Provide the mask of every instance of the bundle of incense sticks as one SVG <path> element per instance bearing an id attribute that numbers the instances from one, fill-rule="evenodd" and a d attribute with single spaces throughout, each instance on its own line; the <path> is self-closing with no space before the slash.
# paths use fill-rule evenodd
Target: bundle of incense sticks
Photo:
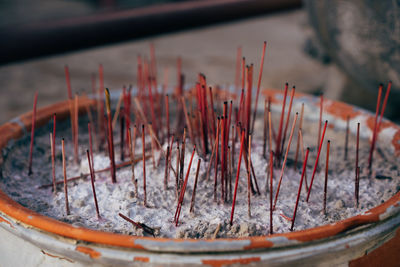
<path id="1" fill-rule="evenodd" d="M 95 75 L 92 76 L 92 89 L 97 98 L 95 110 L 86 106 L 89 120 L 88 128 L 89 144 L 80 143 L 78 130 L 79 96 L 73 97 L 69 68 L 65 65 L 65 73 L 70 111 L 75 164 L 80 162 L 79 146 L 86 148 L 90 173 L 75 177 L 67 177 L 67 169 L 64 138 L 62 139 L 63 181 L 56 181 L 55 166 L 56 113 L 53 117 L 53 131 L 50 135 L 52 167 L 52 184 L 41 187 L 52 186 L 55 193 L 60 182 L 64 184 L 66 212 L 70 214 L 67 183 L 90 175 L 97 215 L 100 219 L 95 188 L 95 173 L 110 171 L 111 183 L 117 183 L 117 169 L 131 165 L 133 183 L 138 197 L 138 179 L 143 182 L 143 206 L 148 207 L 146 183 L 146 160 L 152 158 L 153 168 L 159 168 L 159 162 L 155 160 L 155 151 L 159 150 L 165 159 L 164 174 L 164 191 L 168 190 L 171 170 L 176 178 L 174 189 L 177 201 L 174 223 L 178 226 L 181 211 L 190 174 L 193 157 L 197 153 L 208 165 L 205 179 L 198 181 L 201 159 L 198 160 L 197 168 L 191 202 L 190 211 L 194 210 L 197 182 L 212 183 L 214 201 L 224 204 L 231 204 L 230 224 L 233 224 L 239 181 L 243 179 L 247 180 L 248 215 L 251 216 L 251 195 L 258 196 L 260 192 L 252 161 L 252 143 L 255 121 L 258 115 L 264 119 L 263 141 L 263 154 L 265 158 L 269 157 L 266 178 L 269 187 L 270 233 L 273 233 L 272 218 L 277 202 L 293 138 L 297 126 L 297 144 L 293 167 L 297 169 L 297 162 L 303 162 L 297 198 L 295 202 L 291 228 L 293 230 L 303 182 L 306 188 L 306 201 L 309 201 L 324 142 L 328 120 L 322 129 L 323 107 L 323 95 L 320 96 L 318 129 L 316 156 L 309 186 L 307 180 L 306 167 L 311 151 L 309 147 L 304 154 L 302 125 L 304 109 L 304 102 L 301 107 L 300 118 L 298 123 L 299 112 L 292 113 L 295 91 L 295 85 L 291 90 L 287 107 L 288 82 L 284 87 L 277 133 L 275 131 L 271 116 L 271 98 L 265 99 L 264 114 L 258 114 L 257 109 L 267 43 L 264 41 L 256 91 L 256 99 L 252 102 L 254 64 L 247 65 L 240 48 L 238 48 L 235 81 L 235 93 L 208 85 L 205 74 L 199 74 L 197 82 L 193 88 L 184 91 L 184 77 L 181 58 L 177 59 L 177 72 L 178 82 L 174 91 L 168 91 L 168 74 L 164 74 L 164 84 L 158 87 L 156 60 L 154 46 L 150 48 L 150 60 L 138 55 L 137 70 L 138 77 L 136 90 L 124 86 L 114 113 L 111 106 L 110 91 L 104 87 L 103 66 L 99 65 L 99 87 L 96 88 Z M 381 109 L 381 96 L 384 85 L 380 85 L 375 118 L 375 122 L 368 163 L 369 171 L 372 167 L 374 152 L 391 86 L 389 81 Z M 95 151 L 107 150 L 111 166 L 102 170 L 94 170 L 93 143 L 92 139 L 98 140 Z M 355 168 L 355 206 L 359 207 L 359 195 L 360 167 L 358 158 L 360 123 L 357 123 L 356 159 Z M 33 107 L 28 173 L 32 175 L 32 156 L 34 149 L 37 97 L 36 92 Z M 326 160 L 323 212 L 327 213 L 326 205 L 330 142 L 327 141 Z M 120 117 L 119 162 L 115 157 L 114 134 L 116 120 Z M 185 171 L 185 150 L 188 146 L 187 138 L 193 149 L 188 166 Z M 135 177 L 135 164 L 138 160 L 143 162 L 143 177 Z M 347 118 L 344 160 L 348 159 L 349 116 Z M 141 137 L 142 150 L 140 157 L 135 159 L 136 139 Z M 122 215 L 118 215 L 138 227 L 145 228 L 145 224 L 137 223 Z M 214 181 L 208 181 L 212 167 L 214 166 Z M 246 177 L 241 177 L 241 166 L 246 170 Z M 169 115 L 171 103 L 174 108 L 174 116 Z M 174 167 L 171 161 L 174 153 L 177 159 Z M 176 126 L 171 128 L 170 123 L 176 120 Z M 232 189 L 232 178 L 235 174 L 234 187 Z M 293 121 L 288 136 L 290 121 Z M 279 176 L 274 175 L 274 166 Z M 141 124 L 141 131 L 135 126 Z M 98 116 L 92 116 L 93 110 Z M 132 137 L 131 125 L 134 125 Z M 174 149 L 174 137 L 177 145 Z M 145 231 L 155 233 L 146 228 Z M 240 147 L 237 154 L 236 146 Z M 277 181 L 277 187 L 272 186 Z M 126 155 L 130 160 L 125 161 Z"/>

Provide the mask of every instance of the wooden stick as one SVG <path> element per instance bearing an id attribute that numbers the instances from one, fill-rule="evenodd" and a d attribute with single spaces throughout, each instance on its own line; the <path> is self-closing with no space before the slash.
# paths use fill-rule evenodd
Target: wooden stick
<path id="1" fill-rule="evenodd" d="M 65 154 L 65 150 L 64 139 L 63 137 L 61 142 L 62 144 L 62 161 L 63 167 L 64 185 L 64 190 L 65 200 L 66 214 L 69 215 L 70 215 L 70 211 L 69 207 L 68 198 L 67 179 L 66 166 Z"/>
<path id="2" fill-rule="evenodd" d="M 289 141 L 287 146 L 283 164 L 282 165 L 281 171 L 276 194 L 275 196 L 273 209 L 275 209 L 279 193 L 285 167 L 287 160 L 288 155 L 290 148 L 294 131 L 298 116 L 298 115 L 297 111 L 293 122 L 292 127 L 290 134 Z"/>
<path id="3" fill-rule="evenodd" d="M 168 169 L 169 165 L 168 165 L 170 154 L 170 148 L 168 144 L 167 149 L 167 154 L 165 158 L 165 163 L 164 180 L 164 190 L 167 190 L 168 186 L 168 182 L 167 178 L 169 167 Z"/>
<path id="4" fill-rule="evenodd" d="M 112 125 L 114 129 L 116 126 L 117 120 L 119 117 L 122 103 L 123 99 L 123 92 L 121 92 L 120 96 L 119 96 L 115 111 L 112 121 Z"/>
<path id="5" fill-rule="evenodd" d="M 327 119 L 325 122 L 324 129 L 322 133 L 322 136 L 320 140 L 318 152 L 316 160 L 314 166 L 313 173 L 312 175 L 310 184 L 308 192 L 306 201 L 308 202 L 312 187 L 314 178 L 315 176 L 316 171 L 318 164 L 320 154 L 322 147 L 323 142 L 326 130 L 328 122 Z"/>
<path id="6" fill-rule="evenodd" d="M 282 139 L 281 150 L 283 152 L 284 145 L 286 140 L 286 136 L 290 119 L 290 115 L 291 113 L 293 100 L 295 92 L 295 86 L 293 86 L 291 92 L 290 100 L 289 103 L 288 114 L 287 114 L 285 126 Z"/>
<path id="7" fill-rule="evenodd" d="M 297 142 L 296 152 L 295 157 L 294 165 L 295 171 L 297 168 L 298 157 L 300 141 L 300 136 L 302 129 L 303 118 L 304 110 L 304 103 L 302 103 L 302 105 L 300 115 L 300 119 L 298 131 Z"/>
<path id="8" fill-rule="evenodd" d="M 32 171 L 32 157 L 33 151 L 34 137 L 36 121 L 36 113 L 37 101 L 38 93 L 36 90 L 34 97 L 34 101 L 32 115 L 32 119 L 31 134 L 30 147 L 29 158 L 28 169 L 28 173 L 29 177 L 33 172 Z"/>
<path id="9" fill-rule="evenodd" d="M 56 127 L 56 115 L 54 112 L 53 119 L 53 131 L 54 132 L 50 133 L 51 151 L 52 170 L 53 192 L 56 193 L 56 184 L 55 165 L 55 145 Z"/>
<path id="10" fill-rule="evenodd" d="M 97 199 L 94 183 L 94 176 L 93 165 L 91 159 L 90 153 L 88 149 L 87 151 L 87 155 L 89 167 L 91 180 L 92 189 L 95 205 L 97 216 L 100 220 L 101 217 L 99 211 L 99 209 Z"/>
<path id="11" fill-rule="evenodd" d="M 231 213 L 230 220 L 230 225 L 232 225 L 233 221 L 234 212 L 235 208 L 235 204 L 237 192 L 237 188 L 238 186 L 240 169 L 241 161 L 243 150 L 244 142 L 245 132 L 246 131 L 242 130 L 241 139 L 240 151 L 239 155 L 237 171 L 235 185 L 234 193 L 233 197 Z"/>
<path id="12" fill-rule="evenodd" d="M 74 120 L 73 118 L 74 126 L 74 133 L 73 137 L 74 143 L 74 156 L 76 164 L 80 163 L 79 162 L 79 144 L 78 146 L 79 138 L 79 121 L 78 123 L 79 117 L 79 98 L 78 94 L 75 94 L 74 105 Z"/>
<path id="13" fill-rule="evenodd" d="M 293 215 L 292 220 L 291 219 L 292 223 L 291 226 L 290 231 L 293 231 L 295 220 L 296 215 L 298 206 L 299 199 L 300 197 L 301 189 L 304 177 L 304 175 L 306 171 L 307 162 L 309 153 L 309 148 L 307 147 L 304 163 L 303 161 L 303 168 L 300 182 L 297 197 L 295 207 Z"/>
<path id="14" fill-rule="evenodd" d="M 131 128 L 128 128 L 128 132 L 129 134 L 128 136 L 129 152 L 131 163 L 132 178 L 131 179 L 133 183 L 135 180 L 135 173 L 134 169 L 135 165 L 134 160 L 134 149 L 135 149 L 132 141 L 131 130 Z M 134 143 L 136 143 L 136 133 L 137 129 L 135 124 L 134 129 Z M 137 189 L 136 187 L 135 189 Z"/>
<path id="15" fill-rule="evenodd" d="M 92 159 L 92 166 L 91 166 L 94 171 L 94 163 L 93 150 L 92 133 L 91 124 L 89 121 L 88 125 L 88 129 L 89 141 L 89 147 L 90 155 Z M 95 176 L 94 179 L 95 181 Z"/>
<path id="16" fill-rule="evenodd" d="M 248 206 L 248 217 L 251 218 L 251 202 L 250 191 L 251 193 L 250 186 L 250 181 L 251 177 L 250 172 L 250 166 L 247 171 L 247 176 L 248 184 L 247 188 Z M 251 140 L 252 136 L 250 133 L 248 137 L 249 138 L 248 147 L 248 159 L 247 161 L 249 165 L 251 161 Z"/>
<path id="17" fill-rule="evenodd" d="M 323 207 L 324 214 L 328 213 L 327 212 L 326 209 L 327 191 L 328 176 L 329 164 L 329 158 L 330 144 L 330 140 L 328 140 L 327 145 L 326 159 L 325 174 L 324 192 L 324 196 Z"/>
<path id="18" fill-rule="evenodd" d="M 123 163 L 124 159 L 124 147 L 125 139 L 124 141 L 125 131 L 125 119 L 123 115 L 121 114 L 125 114 L 124 108 L 121 108 L 120 114 L 121 112 L 120 121 L 120 159 Z"/>
<path id="19" fill-rule="evenodd" d="M 321 137 L 321 133 L 322 121 L 323 105 L 323 94 L 321 94 L 320 97 L 320 108 L 319 125 L 318 132 L 317 147 L 319 146 L 319 141 Z"/>
<path id="20" fill-rule="evenodd" d="M 194 207 L 196 191 L 198 178 L 200 167 L 201 162 L 201 158 L 199 158 L 198 161 L 196 172 L 195 180 L 192 194 L 190 210 L 191 214 L 194 210 Z"/>
<path id="21" fill-rule="evenodd" d="M 360 166 L 357 167 L 356 178 L 357 176 L 356 181 L 356 206 L 358 209 L 359 205 L 359 188 L 360 172 Z"/>
<path id="22" fill-rule="evenodd" d="M 233 166 L 231 152 L 230 146 L 228 146 L 228 163 L 229 169 L 228 173 L 229 185 L 229 200 L 232 200 L 232 168 L 233 170 L 232 164 Z"/>
<path id="23" fill-rule="evenodd" d="M 251 132 L 255 131 L 254 130 L 254 126 L 256 115 L 258 104 L 258 99 L 260 90 L 262 75 L 264 63 L 265 54 L 267 42 L 265 41 L 264 40 L 263 50 L 260 65 L 260 69 L 257 86 L 257 91 L 256 96 L 255 105 L 252 122 Z"/>
<path id="24" fill-rule="evenodd" d="M 281 144 L 282 130 L 284 117 L 285 111 L 286 102 L 288 87 L 288 83 L 285 83 L 284 97 L 283 98 L 282 108 L 279 126 L 278 136 L 277 136 L 275 153 L 276 159 L 277 159 L 276 164 L 280 165 L 280 150 Z"/>
<path id="25" fill-rule="evenodd" d="M 112 183 L 116 183 L 116 177 L 115 158 L 114 147 L 113 134 L 113 130 L 111 118 L 111 107 L 110 94 L 108 88 L 105 89 L 106 107 L 107 112 L 108 130 L 109 150 L 110 162 L 111 170 L 110 168 L 111 173 Z"/>
<path id="26" fill-rule="evenodd" d="M 186 188 L 190 171 L 193 158 L 194 155 L 196 150 L 196 146 L 194 146 L 190 161 L 189 160 L 189 165 L 186 173 L 185 180 L 182 187 L 180 194 L 179 200 L 177 208 L 175 215 L 175 226 L 178 226 L 181 209 L 183 201 Z"/>
<path id="27" fill-rule="evenodd" d="M 143 123 L 142 126 L 142 146 L 143 164 L 143 183 L 144 199 L 144 203 L 143 201 L 145 208 L 147 205 L 147 200 L 146 183 L 146 169 L 145 152 L 145 127 Z"/>

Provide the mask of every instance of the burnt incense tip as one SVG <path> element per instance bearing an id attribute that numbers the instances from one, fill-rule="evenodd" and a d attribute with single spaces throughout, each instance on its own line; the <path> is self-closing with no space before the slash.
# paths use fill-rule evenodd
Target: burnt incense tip
<path id="1" fill-rule="evenodd" d="M 145 126 L 143 125 L 145 124 L 142 124 L 142 128 L 143 130 Z"/>
<path id="2" fill-rule="evenodd" d="M 295 86 L 291 87 L 294 89 L 297 87 Z"/>
<path id="3" fill-rule="evenodd" d="M 111 113 L 111 106 L 110 97 L 110 93 L 108 88 L 105 88 L 106 106 L 108 114 L 110 111 Z"/>
<path id="4" fill-rule="evenodd" d="M 296 112 L 296 115 L 298 115 L 298 112 Z"/>
<path id="5" fill-rule="evenodd" d="M 379 87 L 383 87 L 383 83 L 381 83 L 380 82 Z"/>
<path id="6" fill-rule="evenodd" d="M 224 105 L 225 105 L 229 102 L 226 101 L 224 101 Z"/>
<path id="7" fill-rule="evenodd" d="M 285 84 L 285 86 L 288 86 L 289 85 L 287 81 Z"/>

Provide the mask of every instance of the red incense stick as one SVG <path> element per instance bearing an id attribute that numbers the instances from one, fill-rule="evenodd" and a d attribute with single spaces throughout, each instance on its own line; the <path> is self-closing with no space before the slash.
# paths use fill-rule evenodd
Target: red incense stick
<path id="1" fill-rule="evenodd" d="M 65 150 L 64 139 L 63 137 L 61 142 L 62 144 L 62 161 L 63 167 L 64 185 L 64 190 L 65 200 L 66 214 L 69 215 L 70 215 L 70 211 L 69 207 L 68 198 L 67 179 L 66 166 L 65 154 Z"/>
<path id="2" fill-rule="evenodd" d="M 314 167 L 312 176 L 308 192 L 306 201 L 308 202 L 312 187 L 314 178 L 315 176 L 316 171 L 318 164 L 320 154 L 322 147 L 323 142 L 327 126 L 328 122 L 326 119 L 324 127 L 322 134 L 322 136 L 320 140 L 318 152 Z"/>
<path id="3" fill-rule="evenodd" d="M 89 167 L 91 180 L 92 189 L 95 205 L 97 216 L 99 218 L 101 218 L 99 211 L 99 209 L 97 199 L 96 192 L 94 184 L 94 173 L 93 166 L 89 150 L 87 150 L 87 155 Z"/>
<path id="4" fill-rule="evenodd" d="M 236 198 L 238 185 L 239 179 L 240 169 L 241 161 L 243 150 L 244 142 L 245 132 L 246 131 L 242 130 L 241 138 L 241 142 L 239 155 L 237 171 L 235 185 L 234 193 L 233 197 L 231 213 L 230 220 L 230 225 L 232 225 L 233 221 L 233 217 L 234 215 Z"/>
<path id="5" fill-rule="evenodd" d="M 217 129 L 217 134 L 215 144 L 216 149 L 215 156 L 215 165 L 214 163 L 215 170 L 214 187 L 214 202 L 218 201 L 217 200 L 217 192 L 216 194 L 217 188 L 217 180 L 218 170 L 219 152 L 219 135 L 220 127 L 222 131 L 223 126 L 222 119 L 221 121 L 219 117 L 217 118 L 219 127 Z"/>
<path id="6" fill-rule="evenodd" d="M 170 139 L 170 123 L 169 106 L 169 96 L 167 93 L 165 96 L 165 102 L 166 116 L 167 132 L 167 140 L 169 143 Z"/>
<path id="7" fill-rule="evenodd" d="M 372 164 L 373 154 L 376 142 L 377 141 L 380 128 L 382 121 L 383 116 L 386 106 L 388 98 L 391 88 L 392 83 L 393 82 L 389 81 L 385 96 L 381 110 L 379 121 L 374 132 L 373 138 L 371 146 L 370 156 L 369 163 L 369 169 L 371 169 Z M 375 120 L 375 125 L 376 123 L 376 118 Z"/>
<path id="8" fill-rule="evenodd" d="M 305 158 L 305 159 L 303 163 L 303 168 L 300 182 L 297 197 L 295 207 L 293 215 L 291 222 L 292 220 L 292 222 L 290 230 L 293 231 L 295 221 L 298 205 L 299 200 L 302 186 L 303 181 L 304 177 L 304 175 L 306 171 L 307 162 L 309 153 L 309 148 L 307 147 Z"/>
<path id="9" fill-rule="evenodd" d="M 28 171 L 28 175 L 31 175 L 32 173 L 32 157 L 34 140 L 34 136 L 36 121 L 36 113 L 37 101 L 38 93 L 36 90 L 34 97 L 34 101 L 32 115 L 32 121 L 31 132 L 30 149 L 29 156 Z"/>
<path id="10" fill-rule="evenodd" d="M 327 190 L 328 177 L 329 163 L 329 158 L 330 144 L 330 140 L 328 140 L 327 145 L 326 159 L 325 174 L 324 192 L 324 196 L 323 207 L 324 214 L 326 214 L 326 208 Z"/>
<path id="11" fill-rule="evenodd" d="M 264 40 L 263 50 L 260 65 L 260 69 L 257 86 L 257 91 L 256 96 L 255 105 L 252 122 L 251 132 L 255 131 L 254 130 L 254 125 L 257 111 L 259 94 L 260 90 L 262 76 L 264 63 L 265 54 L 267 42 L 265 41 Z"/>
<path id="12" fill-rule="evenodd" d="M 381 99 L 383 85 L 381 83 L 379 86 L 379 89 L 377 101 L 375 118 L 374 123 L 374 127 L 372 139 L 369 155 L 368 164 L 368 169 L 371 170 L 372 163 L 372 159 L 375 142 L 376 138 L 375 139 L 377 128 L 377 122 L 379 111 Z"/>

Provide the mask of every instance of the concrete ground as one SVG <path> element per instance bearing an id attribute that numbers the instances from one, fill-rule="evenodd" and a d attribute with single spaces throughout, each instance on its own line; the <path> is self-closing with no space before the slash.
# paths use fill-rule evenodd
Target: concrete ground
<path id="1" fill-rule="evenodd" d="M 32 109 L 34 91 L 39 91 L 38 106 L 44 106 L 66 98 L 67 94 L 64 72 L 64 65 L 69 64 L 73 90 L 85 89 L 90 92 L 91 84 L 91 74 L 97 72 L 99 63 L 104 64 L 105 78 L 105 86 L 111 89 L 119 89 L 123 85 L 136 84 L 136 59 L 138 54 L 149 56 L 149 43 L 155 43 L 159 79 L 162 79 L 164 69 L 168 67 L 170 84 L 176 85 L 176 58 L 182 56 L 182 67 L 188 83 L 194 83 L 199 72 L 205 73 L 210 84 L 234 84 L 237 46 L 242 46 L 246 61 L 255 65 L 255 73 L 258 73 L 262 47 L 264 39 L 268 43 L 262 83 L 262 87 L 273 88 L 282 88 L 286 80 L 291 85 L 296 85 L 297 90 L 311 93 L 323 91 L 328 99 L 340 99 L 347 77 L 333 64 L 324 64 L 305 53 L 305 46 L 312 34 L 307 22 L 307 15 L 303 9 L 284 13 L 279 13 L 223 24 L 144 39 L 75 52 L 8 65 L 0 66 L 0 124 L 22 113 Z"/>

